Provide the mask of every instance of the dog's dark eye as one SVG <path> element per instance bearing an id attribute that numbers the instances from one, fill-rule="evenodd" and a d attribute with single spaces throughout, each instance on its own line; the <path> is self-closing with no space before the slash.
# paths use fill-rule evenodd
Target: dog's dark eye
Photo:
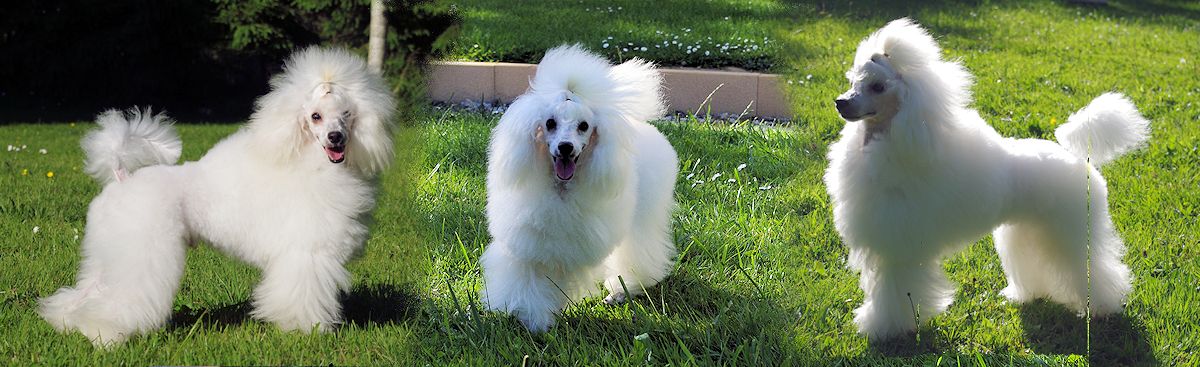
<path id="1" fill-rule="evenodd" d="M 589 127 L 588 123 L 585 120 L 578 125 L 578 130 L 582 132 L 587 130 Z"/>
<path id="2" fill-rule="evenodd" d="M 557 124 L 555 120 L 553 119 L 548 119 L 546 122 L 546 128 L 549 130 L 553 130 L 555 129 Z"/>
<path id="3" fill-rule="evenodd" d="M 318 113 L 314 113 L 311 115 L 311 119 L 315 121 L 321 120 L 321 115 Z"/>
<path id="4" fill-rule="evenodd" d="M 885 85 L 882 83 L 877 82 L 870 85 L 871 90 L 876 93 L 882 93 L 885 89 Z"/>

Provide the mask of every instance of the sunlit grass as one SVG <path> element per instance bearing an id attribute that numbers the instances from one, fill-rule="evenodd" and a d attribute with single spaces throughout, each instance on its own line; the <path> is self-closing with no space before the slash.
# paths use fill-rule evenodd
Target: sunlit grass
<path id="1" fill-rule="evenodd" d="M 834 229 L 822 181 L 826 148 L 842 127 L 830 100 L 847 87 L 843 74 L 859 40 L 894 17 L 910 16 L 930 29 L 951 57 L 961 58 L 977 79 L 973 106 L 1005 136 L 1051 138 L 1055 126 L 1103 91 L 1128 94 L 1153 124 L 1150 146 L 1104 167 L 1114 220 L 1129 249 L 1125 259 L 1134 272 L 1134 289 L 1124 314 L 1091 323 L 1092 364 L 1200 364 L 1200 222 L 1200 24 L 1200 6 L 1193 3 L 1144 2 L 1096 8 L 1035 1 L 890 5 L 868 1 L 818 3 L 751 1 L 736 6 L 780 13 L 763 18 L 782 28 L 761 30 L 778 42 L 772 69 L 785 74 L 795 110 L 789 129 L 688 121 L 657 124 L 681 154 L 673 237 L 681 252 L 674 274 L 646 295 L 616 308 L 590 298 L 567 308 L 550 333 L 530 335 L 512 318 L 478 311 L 479 257 L 488 240 L 484 213 L 486 146 L 497 116 L 458 112 L 424 114 L 401 140 L 397 167 L 384 175 L 372 236 L 362 257 L 351 265 L 355 287 L 344 304 L 350 323 L 331 335 L 288 334 L 247 318 L 247 301 L 258 272 L 203 246 L 189 251 L 189 262 L 171 326 L 109 351 L 94 350 L 82 336 L 57 334 L 34 314 L 36 300 L 73 281 L 87 205 L 100 188 L 83 174 L 79 139 L 92 123 L 0 126 L 0 323 L 4 325 L 0 357 L 12 364 L 261 364 L 514 365 L 523 363 L 556 365 L 705 364 L 752 365 L 1078 365 L 1088 363 L 1084 320 L 1054 304 L 1011 305 L 998 295 L 1005 282 L 989 236 L 950 258 L 945 267 L 959 288 L 953 306 L 921 327 L 920 335 L 873 345 L 854 331 L 851 311 L 862 302 L 856 275 L 845 267 L 846 251 Z M 597 50 L 612 29 L 641 31 L 642 25 L 582 32 L 572 28 L 621 20 L 631 15 L 592 15 L 550 20 L 548 8 L 487 32 L 530 55 L 575 37 Z M 194 160 L 237 126 L 181 124 L 185 159 Z M 722 26 L 690 21 L 685 6 L 672 3 L 679 11 L 640 12 L 632 16 L 651 18 L 713 38 L 725 37 Z M 494 5 L 487 19 L 511 18 L 512 8 L 539 7 L 526 1 Z M 719 19 L 723 13 L 703 9 L 722 2 L 700 2 L 698 19 Z M 464 32 L 487 27 L 467 16 Z M 644 41 L 652 41 L 655 29 L 647 26 Z"/>

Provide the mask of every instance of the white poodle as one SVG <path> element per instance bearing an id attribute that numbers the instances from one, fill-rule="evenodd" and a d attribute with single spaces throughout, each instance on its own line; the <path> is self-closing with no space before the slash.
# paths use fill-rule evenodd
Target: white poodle
<path id="1" fill-rule="evenodd" d="M 676 153 L 665 137 L 646 121 L 662 115 L 661 77 L 651 64 L 636 58 L 616 66 L 576 45 L 550 49 L 540 63 L 530 91 L 516 99 L 493 132 L 489 155 L 487 214 L 492 241 L 481 258 L 484 281 L 482 298 L 489 309 L 514 314 L 530 331 L 544 331 L 554 324 L 555 316 L 568 301 L 587 296 L 602 280 L 610 293 L 605 302 L 622 302 L 627 296 L 639 294 L 666 277 L 673 266 L 674 247 L 670 227 L 674 185 L 678 170 Z"/>
<path id="2" fill-rule="evenodd" d="M 832 201 L 835 224 L 850 251 L 849 266 L 861 272 L 860 285 L 865 294 L 864 304 L 855 311 L 859 331 L 873 337 L 887 337 L 915 329 L 918 316 L 926 319 L 944 311 L 953 299 L 954 287 L 944 275 L 940 260 L 991 231 L 1009 283 L 1002 294 L 1016 303 L 1046 297 L 1083 314 L 1103 315 L 1118 312 L 1131 287 L 1129 269 L 1120 261 L 1125 247 L 1115 231 L 1107 209 L 1106 185 L 1097 168 L 1146 142 L 1149 124 L 1126 97 L 1113 93 L 1101 95 L 1056 130 L 1059 144 L 1045 140 L 1003 138 L 969 107 L 971 77 L 959 62 L 941 60 L 939 47 L 925 31 L 908 19 L 899 19 L 876 32 L 860 43 L 853 67 L 845 74 L 853 86 L 836 100 L 836 108 L 847 123 L 828 153 L 830 164 L 824 178 Z"/>
<path id="3" fill-rule="evenodd" d="M 168 320 L 184 268 L 186 247 L 200 240 L 262 269 L 262 281 L 253 292 L 253 317 L 274 323 L 284 330 L 329 330 L 341 321 L 339 295 L 349 288 L 349 274 L 343 265 L 360 249 L 367 237 L 366 221 L 374 205 L 374 177 L 388 166 L 392 158 L 391 121 L 395 104 L 382 77 L 369 71 L 362 59 L 346 51 L 311 48 L 292 55 L 283 73 L 272 80 L 272 91 L 260 99 L 248 125 L 217 144 L 201 160 L 174 166 L 182 146 L 169 121 L 161 114 L 109 111 L 98 116 L 99 129 L 83 138 L 87 171 L 105 186 L 89 207 L 82 248 L 83 258 L 75 287 L 63 288 L 40 302 L 40 315 L 60 331 L 77 330 L 98 345 L 113 345 L 133 335 L 159 328 Z"/>

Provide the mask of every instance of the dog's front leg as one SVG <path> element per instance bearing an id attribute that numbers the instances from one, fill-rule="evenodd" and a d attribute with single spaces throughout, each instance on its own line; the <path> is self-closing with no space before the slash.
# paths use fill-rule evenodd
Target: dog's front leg
<path id="1" fill-rule="evenodd" d="M 529 330 L 535 332 L 544 332 L 554 325 L 556 314 L 563 308 L 567 301 L 565 289 L 554 281 L 553 278 L 562 278 L 548 272 L 546 266 L 513 257 L 500 245 L 492 244 L 485 252 L 481 260 L 484 279 L 484 287 L 481 298 L 489 310 L 504 312 L 515 316 Z"/>
<path id="2" fill-rule="evenodd" d="M 863 265 L 860 285 L 865 294 L 863 306 L 855 310 L 855 320 L 859 328 L 859 332 L 875 338 L 883 339 L 915 330 L 920 322 L 928 319 L 944 311 L 953 300 L 954 288 L 952 283 L 947 279 L 939 261 L 935 259 L 924 261 L 902 261 L 877 259 Z"/>
<path id="3" fill-rule="evenodd" d="M 274 323 L 283 330 L 288 331 L 297 330 L 307 332 L 315 329 L 322 332 L 329 331 L 341 321 L 340 295 L 349 288 L 349 273 L 340 261 L 333 256 L 296 252 L 273 258 L 263 270 L 263 280 L 254 290 L 252 317 Z"/>

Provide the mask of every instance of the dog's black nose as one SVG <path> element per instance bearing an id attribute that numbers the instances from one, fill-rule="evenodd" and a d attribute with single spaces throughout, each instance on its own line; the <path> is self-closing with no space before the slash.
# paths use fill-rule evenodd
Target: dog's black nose
<path id="1" fill-rule="evenodd" d="M 849 109 L 849 103 L 850 103 L 849 99 L 837 98 L 839 99 L 835 99 L 835 103 L 836 109 L 841 116 L 846 117 L 847 110 Z"/>
<path id="2" fill-rule="evenodd" d="M 331 144 L 342 144 L 344 141 L 344 136 L 341 132 L 337 131 L 333 131 L 328 134 L 328 138 Z"/>
<path id="3" fill-rule="evenodd" d="M 558 152 L 559 157 L 571 157 L 574 152 L 573 144 L 564 142 L 558 145 Z"/>

